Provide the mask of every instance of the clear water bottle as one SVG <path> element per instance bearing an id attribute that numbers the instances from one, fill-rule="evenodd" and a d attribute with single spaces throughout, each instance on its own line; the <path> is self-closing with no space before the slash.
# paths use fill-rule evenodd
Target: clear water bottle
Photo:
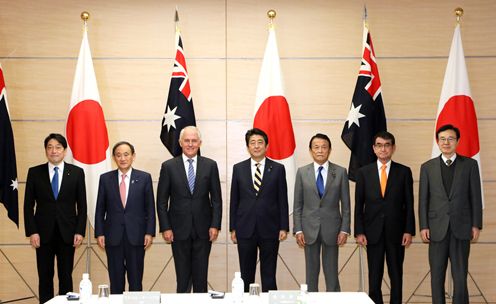
<path id="1" fill-rule="evenodd" d="M 87 273 L 83 273 L 82 278 L 80 282 L 79 288 L 80 296 L 80 303 L 90 303 L 92 294 L 92 284 L 89 278 L 89 274 Z"/>
<path id="2" fill-rule="evenodd" d="M 306 284 L 301 284 L 300 287 L 300 294 L 297 298 L 297 303 L 300 304 L 308 304 L 309 302 L 308 285 Z"/>
<path id="3" fill-rule="evenodd" d="M 232 281 L 232 287 L 231 291 L 233 298 L 233 302 L 236 303 L 242 303 L 242 300 L 244 292 L 244 283 L 241 277 L 241 272 L 235 272 L 234 277 Z"/>

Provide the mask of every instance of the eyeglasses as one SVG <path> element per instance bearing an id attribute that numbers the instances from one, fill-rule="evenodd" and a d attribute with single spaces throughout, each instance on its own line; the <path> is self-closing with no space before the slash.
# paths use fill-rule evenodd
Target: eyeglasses
<path id="1" fill-rule="evenodd" d="M 384 148 L 388 149 L 392 147 L 392 144 L 391 143 L 387 143 L 383 144 L 382 143 L 379 143 L 374 145 L 377 149 L 381 149 Z"/>
<path id="2" fill-rule="evenodd" d="M 456 141 L 458 139 L 454 137 L 440 137 L 439 140 L 439 142 L 445 143 L 447 142 L 452 143 Z"/>

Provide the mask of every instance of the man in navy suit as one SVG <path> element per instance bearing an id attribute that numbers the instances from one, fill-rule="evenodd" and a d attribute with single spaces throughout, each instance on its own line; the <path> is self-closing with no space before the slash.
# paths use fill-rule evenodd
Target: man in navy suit
<path id="1" fill-rule="evenodd" d="M 199 130 L 194 126 L 187 126 L 180 131 L 179 142 L 182 149 L 182 155 L 166 161 L 162 164 L 157 193 L 157 211 L 159 220 L 160 230 L 165 241 L 172 244 L 177 283 L 177 293 L 183 293 L 190 292 L 192 286 L 195 293 L 207 293 L 208 263 L 212 244 L 217 238 L 221 227 L 222 209 L 222 200 L 219 173 L 217 164 L 214 160 L 197 155 L 202 142 Z"/>
<path id="2" fill-rule="evenodd" d="M 255 277 L 258 249 L 260 253 L 260 267 L 262 291 L 277 290 L 276 273 L 279 243 L 287 238 L 287 234 L 289 230 L 288 203 L 286 178 L 285 169 L 283 165 L 266 158 L 266 151 L 269 143 L 266 133 L 258 128 L 247 130 L 245 137 L 247 149 L 251 157 L 247 160 L 234 165 L 232 178 L 230 208 L 230 224 L 231 240 L 238 245 L 238 251 L 241 274 L 247 293 L 250 283 L 255 282 Z"/>
<path id="3" fill-rule="evenodd" d="M 151 174 L 132 168 L 132 164 L 136 156 L 134 146 L 128 142 L 122 141 L 115 144 L 112 151 L 113 157 L 118 169 L 105 173 L 100 176 L 99 186 L 95 216 L 95 236 L 100 247 L 106 249 L 111 294 L 122 294 L 125 289 L 125 278 L 126 270 L 130 291 L 142 291 L 142 284 L 145 250 L 151 246 L 155 235 L 155 208 Z"/>
<path id="4" fill-rule="evenodd" d="M 386 260 L 391 287 L 390 303 L 402 304 L 402 289 L 403 267 L 405 248 L 409 247 L 415 234 L 415 226 L 413 188 L 413 182 L 412 173 L 410 168 L 391 160 L 396 148 L 394 135 L 385 131 L 380 131 L 374 138 L 373 150 L 377 157 L 377 161 L 360 168 L 357 174 L 355 193 L 355 227 L 354 232 L 358 244 L 367 247 L 367 252 L 369 287 L 369 296 L 376 304 L 383 303 L 381 288 L 384 270 L 384 259 Z"/>
<path id="5" fill-rule="evenodd" d="M 57 265 L 59 284 L 59 294 L 63 295 L 73 290 L 72 276 L 75 248 L 81 244 L 85 234 L 87 209 L 84 171 L 78 167 L 64 162 L 63 160 L 66 154 L 67 142 L 63 135 L 51 133 L 44 141 L 45 151 L 48 163 L 29 168 L 26 184 L 24 206 L 25 233 L 30 239 L 31 246 L 36 249 L 36 254 L 39 282 L 39 303 L 45 303 L 54 297 L 54 286 L 53 282 L 54 270 L 54 260 L 57 259 Z"/>

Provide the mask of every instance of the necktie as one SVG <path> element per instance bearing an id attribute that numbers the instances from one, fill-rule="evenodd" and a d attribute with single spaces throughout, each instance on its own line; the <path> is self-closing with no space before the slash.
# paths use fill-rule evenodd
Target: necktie
<path id="1" fill-rule="evenodd" d="M 451 159 L 447 159 L 446 161 L 446 165 L 449 167 L 452 163 L 452 160 Z"/>
<path id="2" fill-rule="evenodd" d="M 58 167 L 54 167 L 54 174 L 51 183 L 52 191 L 54 195 L 55 199 L 59 198 L 58 197 L 59 189 L 59 179 L 58 172 L 59 168 Z"/>
<path id="3" fill-rule="evenodd" d="M 324 183 L 322 174 L 323 166 L 319 166 L 318 170 L 318 174 L 316 182 L 317 189 L 319 194 L 319 196 L 321 199 L 324 193 Z"/>
<path id="4" fill-rule="evenodd" d="M 125 180 L 126 178 L 126 174 L 122 174 L 121 182 L 120 183 L 119 188 L 121 200 L 123 207 L 127 206 L 126 205 L 126 185 Z"/>
<path id="5" fill-rule="evenodd" d="M 262 181 L 262 177 L 260 168 L 261 164 L 259 163 L 256 164 L 256 169 L 254 177 L 254 188 L 256 192 L 257 196 L 261 186 Z"/>
<path id="6" fill-rule="evenodd" d="M 387 166 L 386 165 L 382 165 L 381 168 L 381 177 L 380 181 L 381 191 L 382 197 L 384 197 L 386 188 L 387 180 L 387 175 L 386 170 Z"/>
<path id="7" fill-rule="evenodd" d="M 193 159 L 188 159 L 187 161 L 189 162 L 188 173 L 188 183 L 191 194 L 193 193 L 195 184 L 195 175 L 193 165 Z"/>

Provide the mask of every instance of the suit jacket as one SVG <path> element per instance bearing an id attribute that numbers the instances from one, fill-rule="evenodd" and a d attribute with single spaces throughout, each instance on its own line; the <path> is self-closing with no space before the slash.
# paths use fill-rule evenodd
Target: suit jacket
<path id="1" fill-rule="evenodd" d="M 355 193 L 355 226 L 354 235 L 365 234 L 368 243 L 371 244 L 377 243 L 384 231 L 389 232 L 385 235 L 390 241 L 397 242 L 400 246 L 404 232 L 415 236 L 415 224 L 413 190 L 413 182 L 412 173 L 410 168 L 401 164 L 392 161 L 387 181 L 384 199 L 381 194 L 379 173 L 376 161 L 359 169 L 357 175 Z"/>
<path id="2" fill-rule="evenodd" d="M 155 205 L 153 192 L 151 174 L 132 168 L 131 175 L 129 181 L 129 188 L 125 209 L 121 201 L 118 178 L 119 171 L 115 170 L 105 173 L 100 176 L 95 216 L 95 237 L 104 236 L 106 245 L 115 246 L 119 245 L 125 231 L 130 244 L 136 246 L 140 246 L 144 244 L 144 237 L 146 233 L 155 237 Z"/>
<path id="3" fill-rule="evenodd" d="M 24 206 L 25 235 L 28 237 L 35 233 L 39 234 L 41 243 L 48 243 L 51 239 L 55 225 L 58 225 L 63 241 L 68 244 L 73 244 L 75 234 L 85 235 L 87 207 L 84 171 L 78 167 L 64 162 L 64 167 L 62 180 L 57 200 L 53 194 L 49 174 L 48 163 L 29 168 L 26 184 Z"/>
<path id="4" fill-rule="evenodd" d="M 231 186 L 230 217 L 230 231 L 236 230 L 236 236 L 242 238 L 249 238 L 253 236 L 255 232 L 258 232 L 260 237 L 266 239 L 278 239 L 280 230 L 289 231 L 288 203 L 285 170 L 284 166 L 267 158 L 266 157 L 261 187 L 257 196 L 253 184 L 253 180 L 251 172 L 251 163 L 249 159 L 234 165 Z"/>
<path id="5" fill-rule="evenodd" d="M 421 166 L 419 188 L 419 219 L 420 229 L 430 229 L 430 238 L 434 241 L 441 241 L 446 234 L 449 227 L 456 238 L 464 240 L 470 240 L 472 233 L 472 227 L 477 227 L 482 230 L 482 205 L 481 188 L 479 170 L 477 162 L 473 159 L 457 155 L 454 175 L 450 193 L 446 193 L 441 174 L 441 158 L 437 157 L 426 162 Z"/>
<path id="6" fill-rule="evenodd" d="M 326 245 L 336 245 L 337 236 L 341 231 L 350 233 L 350 207 L 349 184 L 346 169 L 328 161 L 329 165 L 326 180 L 324 195 L 320 198 L 317 190 L 314 166 L 314 162 L 298 169 L 296 177 L 294 196 L 293 218 L 294 224 L 293 232 L 303 231 L 306 243 L 311 244 L 315 242 L 321 230 L 322 240 Z"/>
<path id="7" fill-rule="evenodd" d="M 222 202 L 220 181 L 218 168 L 216 162 L 211 159 L 200 156 L 197 157 L 197 163 L 194 192 L 191 194 L 183 161 L 182 156 L 178 156 L 163 163 L 161 169 L 157 193 L 157 209 L 160 228 L 160 232 L 172 229 L 174 235 L 174 239 L 181 240 L 185 240 L 191 236 L 192 229 L 194 228 L 199 238 L 204 239 L 209 239 L 209 228 L 221 229 L 222 209 Z"/>

